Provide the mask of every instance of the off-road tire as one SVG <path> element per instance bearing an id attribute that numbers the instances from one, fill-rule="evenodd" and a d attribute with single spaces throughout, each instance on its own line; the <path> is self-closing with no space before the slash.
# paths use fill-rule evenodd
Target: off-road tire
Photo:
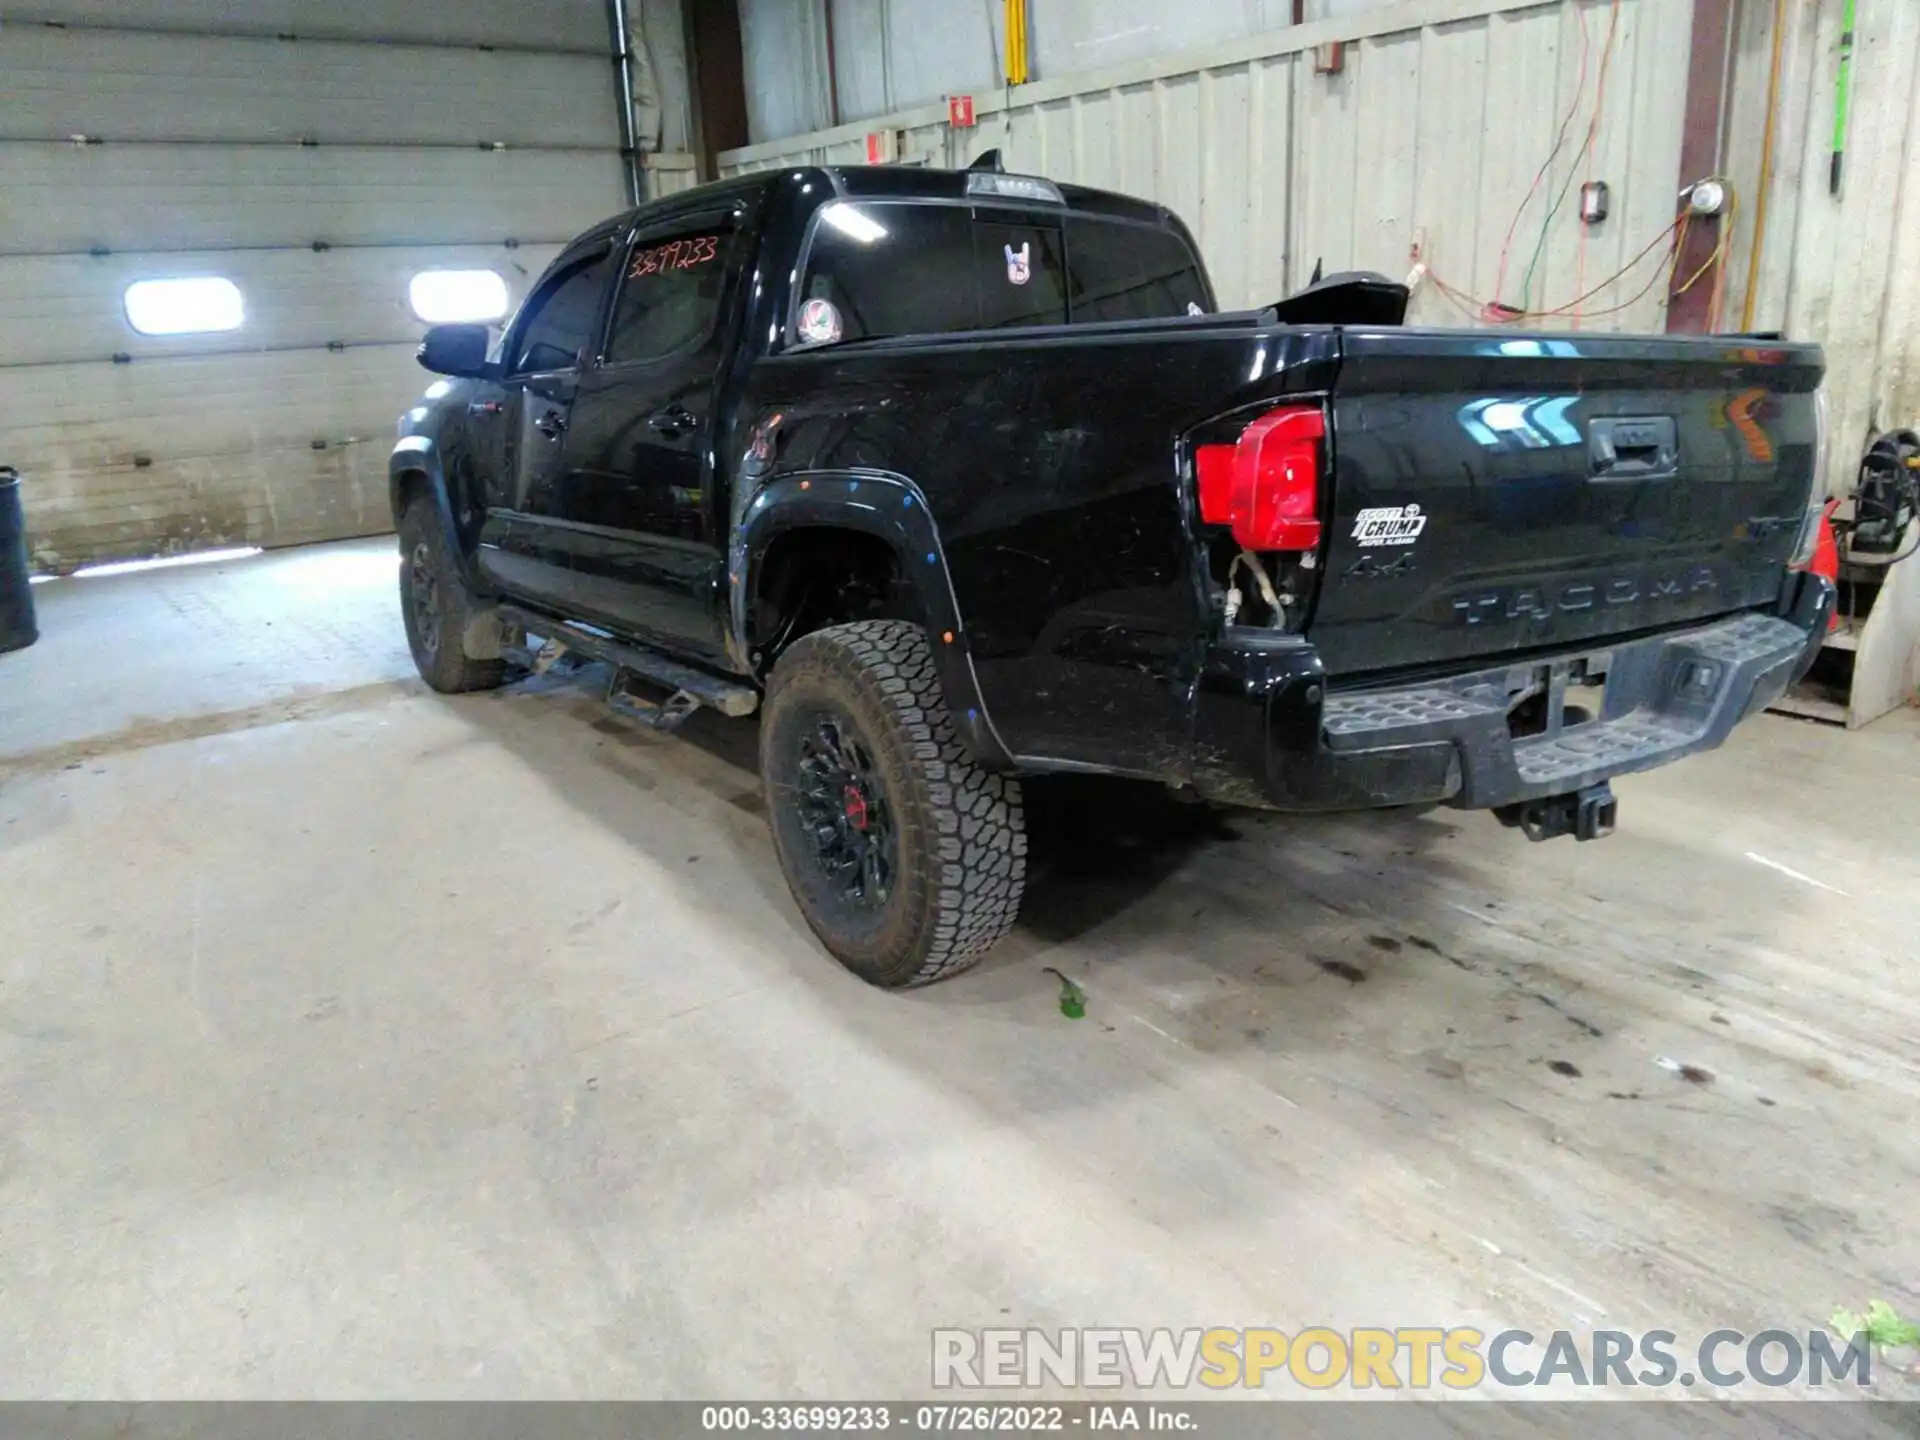
<path id="1" fill-rule="evenodd" d="M 464 650 L 463 637 L 478 604 L 466 585 L 449 551 L 438 513 L 429 497 L 419 496 L 407 507 L 399 526 L 400 555 L 399 596 L 410 651 L 421 676 L 432 689 L 444 693 L 458 693 L 499 687 L 506 678 L 506 662 L 498 659 L 473 659 Z"/>
<path id="2" fill-rule="evenodd" d="M 945 978 L 974 964 L 1014 925 L 1025 881 L 1026 845 L 1019 781 L 980 768 L 959 739 L 941 689 L 929 639 L 923 627 L 905 620 L 871 620 L 818 630 L 790 646 L 772 671 L 762 716 L 760 749 L 763 788 L 779 861 L 804 918 L 828 950 L 858 976 L 887 989 L 914 986 Z M 890 891 L 872 912 L 852 915 L 811 846 L 797 785 L 801 735 L 825 713 L 849 722 L 891 815 L 897 857 Z"/>

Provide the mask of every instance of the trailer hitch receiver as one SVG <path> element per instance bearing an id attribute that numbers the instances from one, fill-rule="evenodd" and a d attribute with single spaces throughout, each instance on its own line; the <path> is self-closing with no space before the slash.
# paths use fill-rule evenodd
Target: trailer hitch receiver
<path id="1" fill-rule="evenodd" d="M 1573 792 L 1497 807 L 1494 812 L 1503 825 L 1520 828 L 1530 840 L 1538 842 L 1569 834 L 1582 841 L 1597 839 L 1613 833 L 1617 818 L 1617 802 L 1608 782 L 1604 781 Z"/>

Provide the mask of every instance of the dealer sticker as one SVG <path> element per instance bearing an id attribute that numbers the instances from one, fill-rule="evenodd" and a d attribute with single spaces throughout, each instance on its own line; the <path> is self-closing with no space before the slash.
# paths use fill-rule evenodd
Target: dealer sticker
<path id="1" fill-rule="evenodd" d="M 1356 515 L 1352 538 L 1363 548 L 1382 546 L 1412 545 L 1418 538 L 1429 519 L 1416 503 L 1403 506 L 1374 507 L 1361 509 Z"/>

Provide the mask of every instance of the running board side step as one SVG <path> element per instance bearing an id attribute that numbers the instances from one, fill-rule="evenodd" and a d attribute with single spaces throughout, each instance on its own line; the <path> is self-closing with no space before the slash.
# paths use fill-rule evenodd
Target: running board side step
<path id="1" fill-rule="evenodd" d="M 501 622 L 545 639 L 538 652 L 508 653 L 539 675 L 570 652 L 612 665 L 614 671 L 605 700 L 617 713 L 656 730 L 671 733 L 702 704 L 734 718 L 749 715 L 757 709 L 760 696 L 753 687 L 716 676 L 663 655 L 621 641 L 575 622 L 555 620 L 508 603 L 498 607 Z M 628 684 L 636 679 L 670 690 L 672 696 L 662 704 L 631 692 Z"/>

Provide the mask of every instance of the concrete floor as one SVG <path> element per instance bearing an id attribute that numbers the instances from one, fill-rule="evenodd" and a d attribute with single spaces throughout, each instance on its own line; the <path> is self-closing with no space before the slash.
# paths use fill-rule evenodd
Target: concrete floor
<path id="1" fill-rule="evenodd" d="M 1482 815 L 1211 819 L 1108 787 L 1042 786 L 1034 796 L 1038 872 L 1020 932 L 977 972 L 911 995 L 866 989 L 816 947 L 786 895 L 761 818 L 751 724 L 699 719 L 675 740 L 632 731 L 564 681 L 449 701 L 415 684 L 400 635 L 390 541 L 315 548 L 220 567 L 39 586 L 43 641 L 0 665 L 0 1394 L 18 1397 L 922 1395 L 935 1325 L 1359 1325 L 1803 1329 L 1874 1296 L 1920 1311 L 1920 1001 L 1917 723 L 1909 711 L 1857 735 L 1767 716 L 1719 753 L 1621 784 L 1622 830 L 1605 844 L 1531 846 Z M 1050 965 L 1086 986 L 1088 1018 L 1064 1019 Z"/>

